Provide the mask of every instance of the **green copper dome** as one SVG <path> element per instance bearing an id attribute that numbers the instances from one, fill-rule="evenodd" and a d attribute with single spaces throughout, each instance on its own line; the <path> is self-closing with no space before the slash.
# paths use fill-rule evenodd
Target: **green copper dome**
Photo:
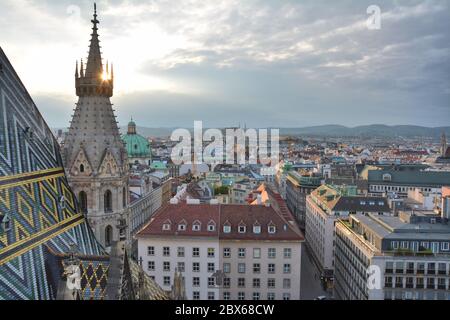
<path id="1" fill-rule="evenodd" d="M 136 133 L 136 126 L 135 122 L 131 121 L 128 125 L 128 133 L 122 136 L 123 141 L 126 145 L 127 153 L 129 158 L 151 158 L 152 153 L 150 144 L 148 140 L 144 137 Z"/>

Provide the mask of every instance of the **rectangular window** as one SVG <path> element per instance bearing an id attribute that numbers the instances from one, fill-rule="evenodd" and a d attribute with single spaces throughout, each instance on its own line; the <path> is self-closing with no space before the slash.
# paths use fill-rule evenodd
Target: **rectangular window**
<path id="1" fill-rule="evenodd" d="M 245 273 L 245 269 L 246 269 L 245 263 L 239 263 L 238 266 L 238 272 L 241 273 Z"/>
<path id="2" fill-rule="evenodd" d="M 198 277 L 193 277 L 193 286 L 195 287 L 199 287 L 200 285 L 200 278 Z"/>
<path id="3" fill-rule="evenodd" d="M 269 278 L 267 282 L 267 287 L 270 288 L 275 288 L 275 279 L 273 278 Z"/>
<path id="4" fill-rule="evenodd" d="M 291 265 L 289 264 L 284 264 L 283 268 L 283 272 L 286 274 L 292 273 L 291 272 Z"/>
<path id="5" fill-rule="evenodd" d="M 224 273 L 230 273 L 230 263 L 224 263 L 223 265 L 223 269 Z"/>
<path id="6" fill-rule="evenodd" d="M 193 272 L 200 272 L 200 263 L 198 262 L 193 262 L 192 269 Z"/>
<path id="7" fill-rule="evenodd" d="M 168 272 L 170 271 L 170 262 L 164 261 L 163 264 L 163 271 Z"/>
<path id="8" fill-rule="evenodd" d="M 215 300 L 215 292 L 208 292 L 208 300 Z"/>
<path id="9" fill-rule="evenodd" d="M 245 300 L 245 292 L 238 292 L 238 300 Z"/>
<path id="10" fill-rule="evenodd" d="M 274 274 L 275 272 L 275 264 L 268 264 L 268 273 L 270 274 Z"/>
<path id="11" fill-rule="evenodd" d="M 170 276 L 164 276 L 163 279 L 164 286 L 170 286 L 171 282 L 171 280 Z"/>
<path id="12" fill-rule="evenodd" d="M 284 248 L 284 258 L 286 259 L 290 259 L 292 255 L 292 249 L 290 248 Z"/>
<path id="13" fill-rule="evenodd" d="M 450 249 L 450 243 L 448 242 L 442 242 L 441 245 L 441 250 L 444 251 L 449 251 Z"/>
<path id="14" fill-rule="evenodd" d="M 238 278 L 238 287 L 245 287 L 245 278 Z"/>
<path id="15" fill-rule="evenodd" d="M 177 265 L 178 271 L 181 272 L 185 272 L 185 263 L 183 262 L 178 262 Z"/>
<path id="16" fill-rule="evenodd" d="M 211 287 L 215 286 L 215 278 L 213 277 L 208 277 L 208 286 Z"/>
<path id="17" fill-rule="evenodd" d="M 283 293 L 283 300 L 290 300 L 291 298 L 291 297 L 290 293 Z"/>
<path id="18" fill-rule="evenodd" d="M 254 248 L 253 251 L 253 258 L 256 259 L 260 259 L 261 257 L 261 249 L 259 248 Z"/>
<path id="19" fill-rule="evenodd" d="M 155 262 L 153 261 L 148 261 L 148 271 L 155 271 Z"/>
<path id="20" fill-rule="evenodd" d="M 215 272 L 215 263 L 208 263 L 208 272 L 211 273 Z"/>
<path id="21" fill-rule="evenodd" d="M 231 279 L 229 278 L 224 278 L 223 280 L 223 284 L 224 288 L 229 288 L 231 284 Z"/>
<path id="22" fill-rule="evenodd" d="M 231 249 L 229 248 L 224 248 L 223 250 L 223 254 L 224 258 L 229 258 L 231 255 Z"/>
<path id="23" fill-rule="evenodd" d="M 230 300 L 231 294 L 230 296 L 230 292 L 223 292 L 223 300 Z"/>
<path id="24" fill-rule="evenodd" d="M 163 247 L 163 256 L 170 256 L 170 247 Z"/>
<path id="25" fill-rule="evenodd" d="M 276 248 L 269 248 L 268 251 L 268 258 L 271 259 L 275 259 L 276 257 Z"/>
<path id="26" fill-rule="evenodd" d="M 155 247 L 153 246 L 148 246 L 147 248 L 147 252 L 148 256 L 154 256 L 155 254 Z"/>
<path id="27" fill-rule="evenodd" d="M 283 288 L 286 289 L 290 289 L 291 287 L 291 279 L 286 279 L 288 278 L 284 279 L 283 280 Z"/>
<path id="28" fill-rule="evenodd" d="M 238 257 L 241 258 L 245 258 L 245 250 L 246 252 L 245 248 L 239 248 L 238 251 Z"/>
<path id="29" fill-rule="evenodd" d="M 253 300 L 260 300 L 260 293 L 258 292 L 254 292 L 253 295 Z"/>
<path id="30" fill-rule="evenodd" d="M 177 253 L 178 257 L 184 257 L 185 255 L 185 248 L 183 247 L 178 247 L 177 249 Z"/>
<path id="31" fill-rule="evenodd" d="M 260 279 L 258 278 L 254 278 L 253 281 L 253 288 L 260 288 Z"/>
<path id="32" fill-rule="evenodd" d="M 193 248 L 192 251 L 192 256 L 195 257 L 199 257 L 200 255 L 200 249 L 198 248 Z"/>
<path id="33" fill-rule="evenodd" d="M 200 300 L 200 292 L 198 291 L 193 291 L 193 300 Z"/>
<path id="34" fill-rule="evenodd" d="M 271 292 L 270 291 L 267 295 L 267 300 L 275 300 L 275 293 Z"/>
<path id="35" fill-rule="evenodd" d="M 208 248 L 207 254 L 208 258 L 214 258 L 215 256 L 215 249 L 213 248 Z"/>
<path id="36" fill-rule="evenodd" d="M 254 263 L 253 266 L 253 273 L 258 274 L 261 272 L 261 268 L 259 263 Z"/>

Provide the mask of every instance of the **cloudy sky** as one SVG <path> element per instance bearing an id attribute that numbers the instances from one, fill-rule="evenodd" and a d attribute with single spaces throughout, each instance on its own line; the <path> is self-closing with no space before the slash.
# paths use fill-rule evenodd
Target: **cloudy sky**
<path id="1" fill-rule="evenodd" d="M 314 0 L 280 1 L 270 0 L 155 0 L 151 1 L 117 0 L 98 0 L 100 36 L 104 60 L 114 61 L 116 89 L 113 99 L 122 126 L 133 116 L 142 127 L 191 127 L 194 120 L 203 120 L 206 127 L 235 125 L 241 122 L 253 127 L 290 127 L 329 124 L 357 125 L 378 123 L 387 124 L 415 124 L 429 126 L 450 125 L 450 1 L 380 0 L 329 1 Z M 50 125 L 54 127 L 67 127 L 76 100 L 73 78 L 76 60 L 87 56 L 93 7 L 92 1 L 60 0 L 0 0 L 0 44 L 10 59 Z M 381 30 L 368 30 L 366 22 L 368 5 L 378 5 L 381 10 Z"/>

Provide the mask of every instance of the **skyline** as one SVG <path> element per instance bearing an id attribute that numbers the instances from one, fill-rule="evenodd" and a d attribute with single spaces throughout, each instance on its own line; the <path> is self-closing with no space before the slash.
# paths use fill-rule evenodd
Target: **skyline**
<path id="1" fill-rule="evenodd" d="M 193 1 L 182 1 L 176 8 L 165 1 L 98 1 L 100 37 L 104 59 L 114 63 L 116 75 L 116 93 L 112 101 L 116 106 L 119 124 L 123 127 L 133 115 L 140 127 L 191 127 L 194 120 L 203 120 L 208 127 L 220 127 L 246 123 L 250 127 L 302 127 L 335 123 L 352 127 L 376 123 L 391 125 L 406 124 L 434 127 L 447 125 L 449 116 L 450 76 L 448 21 L 448 3 L 441 1 L 378 1 L 382 10 L 380 30 L 368 30 L 365 24 L 369 2 L 336 4 L 333 8 L 321 2 L 285 2 L 279 5 L 265 1 L 252 1 L 237 5 L 236 0 L 192 5 Z M 0 3 L 0 10 L 11 13 L 0 22 L 1 27 L 9 27 L 13 20 L 15 32 L 4 35 L 3 48 L 16 66 L 21 77 L 42 113 L 52 127 L 68 127 L 75 99 L 73 74 L 76 60 L 84 59 L 91 29 L 92 1 L 38 1 L 6 1 Z M 337 16 L 328 16 L 329 12 L 336 12 Z M 268 21 L 277 21 L 271 26 Z"/>

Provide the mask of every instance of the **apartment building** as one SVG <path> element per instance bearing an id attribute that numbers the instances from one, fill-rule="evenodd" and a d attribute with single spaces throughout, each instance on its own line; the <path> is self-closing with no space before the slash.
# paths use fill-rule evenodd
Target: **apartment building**
<path id="1" fill-rule="evenodd" d="M 381 216 L 373 214 L 358 214 L 350 216 L 349 220 L 339 220 L 336 225 L 335 268 L 335 296 L 340 299 L 351 300 L 393 300 L 409 299 L 420 300 L 450 300 L 450 227 L 441 217 L 425 212 L 400 212 L 399 216 Z"/>
<path id="2" fill-rule="evenodd" d="M 327 185 L 323 185 L 316 189 L 307 197 L 305 234 L 307 243 L 316 264 L 326 281 L 330 281 L 333 277 L 334 263 L 335 222 L 343 217 L 347 217 L 351 214 L 362 213 L 390 214 L 390 209 L 388 205 L 387 199 L 380 197 L 373 197 L 357 196 L 356 193 L 350 193 L 348 188 Z"/>
<path id="3" fill-rule="evenodd" d="M 305 229 L 306 202 L 306 198 L 310 193 L 321 185 L 322 179 L 321 177 L 313 176 L 303 176 L 299 173 L 295 171 L 291 171 L 287 173 L 286 186 L 286 203 L 290 210 L 294 215 L 301 229 Z"/>
<path id="4" fill-rule="evenodd" d="M 174 200 L 157 212 L 152 219 L 137 235 L 139 260 L 147 274 L 155 280 L 164 290 L 171 290 L 176 270 L 182 273 L 187 299 L 200 300 L 283 300 L 298 300 L 300 296 L 301 251 L 304 238 L 291 215 L 273 206 L 230 205 L 213 203 L 207 204 L 193 204 L 189 202 Z"/>
<path id="5" fill-rule="evenodd" d="M 441 192 L 441 187 L 448 185 L 450 178 L 450 172 L 441 171 L 407 170 L 382 169 L 378 170 L 369 170 L 368 175 L 369 193 L 373 195 L 382 195 L 388 193 L 394 193 L 400 197 L 408 197 L 408 192 L 417 189 L 424 192 L 435 193 Z"/>

